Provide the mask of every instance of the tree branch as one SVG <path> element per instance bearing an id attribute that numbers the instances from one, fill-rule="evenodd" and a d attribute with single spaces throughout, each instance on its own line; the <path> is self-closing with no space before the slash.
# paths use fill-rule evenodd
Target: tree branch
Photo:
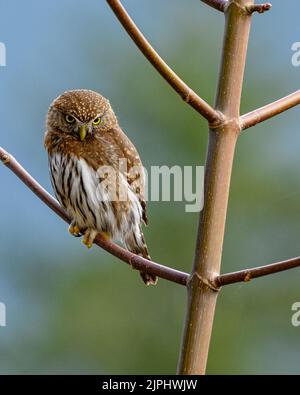
<path id="1" fill-rule="evenodd" d="M 255 12 L 259 13 L 263 13 L 267 11 L 271 10 L 272 6 L 272 4 L 270 3 L 265 3 L 263 4 L 253 4 L 247 5 L 245 6 L 246 10 L 249 14 L 251 14 Z"/>
<path id="2" fill-rule="evenodd" d="M 248 113 L 244 115 L 240 118 L 241 126 L 242 130 L 249 128 L 257 124 L 275 116 L 299 104 L 300 104 L 300 90 L 297 91 L 281 99 Z"/>
<path id="3" fill-rule="evenodd" d="M 180 357 L 177 371 L 181 374 L 205 374 L 206 366 L 218 292 L 206 284 L 211 284 L 212 277 L 218 275 L 220 270 L 224 235 L 231 176 L 236 142 L 240 132 L 239 115 L 242 88 L 251 20 L 251 16 L 245 13 L 244 7 L 251 0 L 231 0 L 227 9 L 223 47 L 215 107 L 226 117 L 227 121 L 218 127 L 210 129 L 208 146 L 205 167 L 204 190 L 204 206 L 199 219 L 198 232 L 192 274 L 187 288 L 188 292 L 187 310 Z"/>
<path id="4" fill-rule="evenodd" d="M 291 259 L 271 264 L 264 266 L 247 269 L 235 272 L 225 274 L 217 276 L 214 280 L 213 285 L 219 287 L 239 282 L 247 282 L 255 278 L 256 278 L 295 268 L 300 266 L 300 256 L 295 258 Z"/>
<path id="5" fill-rule="evenodd" d="M 182 98 L 182 99 L 208 120 L 212 124 L 222 121 L 222 115 L 200 97 L 185 83 L 179 77 L 166 63 L 157 53 L 135 24 L 119 0 L 107 0 L 107 2 L 131 38 L 144 55 L 154 67 L 169 84 Z"/>
<path id="6" fill-rule="evenodd" d="M 189 274 L 159 264 L 136 255 L 128 251 L 116 244 L 99 236 L 96 237 L 95 244 L 96 244 L 121 260 L 131 265 L 135 270 L 145 270 L 150 273 L 165 279 L 182 285 L 186 285 L 189 277 Z M 21 165 L 14 157 L 2 148 L 0 146 L 0 161 L 7 167 L 39 198 L 60 217 L 66 222 L 70 223 L 70 219 L 64 209 L 59 204 L 56 199 L 51 196 Z"/>
<path id="7" fill-rule="evenodd" d="M 224 12 L 225 12 L 226 8 L 228 4 L 228 0 L 200 0 L 203 2 L 213 8 L 214 8 L 219 11 Z"/>

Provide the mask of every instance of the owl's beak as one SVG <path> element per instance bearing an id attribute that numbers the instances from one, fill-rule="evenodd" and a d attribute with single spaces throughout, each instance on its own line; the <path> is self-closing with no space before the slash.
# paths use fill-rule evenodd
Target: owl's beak
<path id="1" fill-rule="evenodd" d="M 81 141 L 83 141 L 85 138 L 87 134 L 88 130 L 88 129 L 87 125 L 81 125 L 79 129 L 79 136 Z"/>

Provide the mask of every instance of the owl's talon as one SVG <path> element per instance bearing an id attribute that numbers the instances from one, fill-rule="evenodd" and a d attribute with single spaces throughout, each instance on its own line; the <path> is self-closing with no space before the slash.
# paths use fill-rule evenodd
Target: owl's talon
<path id="1" fill-rule="evenodd" d="M 83 240 L 83 245 L 84 243 L 89 250 L 93 245 L 93 243 L 91 243 L 85 240 Z"/>
<path id="2" fill-rule="evenodd" d="M 92 229 L 93 230 L 87 229 L 84 234 L 83 239 L 83 244 L 84 244 L 88 247 L 86 248 L 91 248 L 96 237 L 98 232 L 97 231 Z"/>
<path id="3" fill-rule="evenodd" d="M 109 239 L 110 241 L 110 236 L 108 232 L 103 231 L 99 233 L 101 234 L 100 235 L 103 239 L 108 241 Z"/>
<path id="4" fill-rule="evenodd" d="M 74 236 L 76 237 L 80 237 L 81 235 L 81 234 L 80 230 L 78 226 L 72 222 L 69 227 L 69 233 Z"/>

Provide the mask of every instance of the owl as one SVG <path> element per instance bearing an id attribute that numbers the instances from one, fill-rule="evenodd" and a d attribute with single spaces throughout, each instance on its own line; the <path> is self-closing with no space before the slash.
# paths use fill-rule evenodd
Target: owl
<path id="1" fill-rule="evenodd" d="M 142 223 L 147 224 L 146 205 L 144 196 L 145 184 L 145 176 L 140 157 L 135 147 L 120 127 L 109 101 L 100 94 L 90 90 L 72 90 L 64 93 L 54 100 L 49 108 L 46 122 L 45 145 L 48 155 L 51 182 L 57 198 L 72 220 L 68 231 L 75 236 L 83 236 L 83 243 L 90 248 L 98 234 L 122 243 L 128 250 L 150 260 L 142 229 Z M 146 285 L 157 283 L 157 277 L 145 271 L 140 271 L 141 276 Z"/>

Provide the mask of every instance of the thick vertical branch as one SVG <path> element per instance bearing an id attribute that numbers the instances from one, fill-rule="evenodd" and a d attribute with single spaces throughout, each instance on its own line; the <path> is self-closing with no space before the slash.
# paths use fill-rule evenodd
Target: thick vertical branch
<path id="1" fill-rule="evenodd" d="M 218 290 L 213 287 L 213 278 L 220 273 L 221 258 L 232 167 L 236 141 L 240 131 L 239 118 L 240 102 L 251 19 L 244 6 L 254 1 L 244 0 L 230 1 L 226 11 L 226 20 L 223 49 L 216 102 L 216 109 L 223 113 L 225 120 L 223 124 L 216 128 L 211 128 L 209 134 L 209 143 L 206 161 L 204 207 L 200 217 L 194 264 L 191 279 L 188 285 L 188 299 L 187 312 L 180 359 L 178 367 L 178 374 L 205 374 L 207 360 Z"/>

